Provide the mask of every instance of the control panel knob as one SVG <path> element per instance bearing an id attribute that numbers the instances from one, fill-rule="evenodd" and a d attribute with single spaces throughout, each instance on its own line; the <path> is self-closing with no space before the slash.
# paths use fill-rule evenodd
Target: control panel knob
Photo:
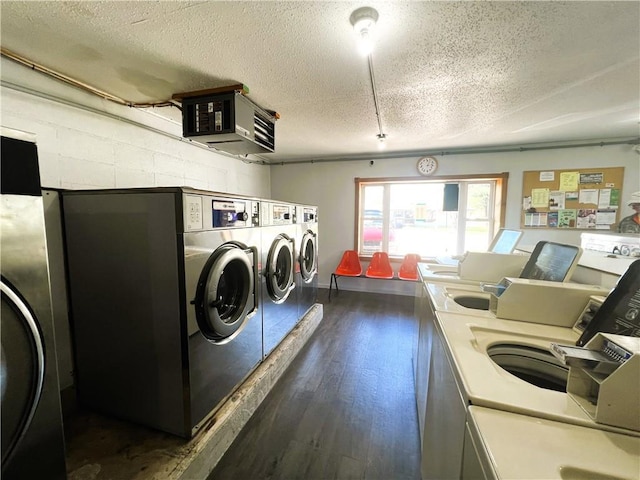
<path id="1" fill-rule="evenodd" d="M 620 253 L 625 256 L 629 256 L 631 252 L 629 246 L 625 245 L 622 245 L 620 248 Z"/>
<path id="2" fill-rule="evenodd" d="M 249 217 L 247 212 L 242 212 L 238 214 L 238 219 L 239 219 L 245 222 L 247 221 Z"/>

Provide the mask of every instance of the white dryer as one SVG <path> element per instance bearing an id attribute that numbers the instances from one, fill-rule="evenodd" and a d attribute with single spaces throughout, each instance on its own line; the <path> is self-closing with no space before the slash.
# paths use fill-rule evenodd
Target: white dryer
<path id="1" fill-rule="evenodd" d="M 302 318 L 317 300 L 318 286 L 318 206 L 296 205 L 296 219 L 298 227 L 297 240 L 296 244 L 298 248 L 297 254 L 296 281 L 296 285 L 298 289 L 298 317 Z"/>
<path id="2" fill-rule="evenodd" d="M 260 241 L 258 201 L 228 195 L 182 188 L 152 188 L 144 189 L 63 192 L 63 199 L 71 314 L 75 344 L 77 389 L 81 405 L 187 438 L 194 435 L 262 360 L 262 326 L 259 305 L 259 281 L 258 270 Z"/>
<path id="3" fill-rule="evenodd" d="M 265 357 L 270 354 L 273 350 L 298 323 L 298 308 L 297 291 L 295 281 L 296 262 L 295 253 L 297 227 L 294 223 L 295 215 L 295 206 L 291 204 L 263 200 L 261 205 L 262 211 L 262 228 L 261 281 L 263 336 L 263 348 Z"/>

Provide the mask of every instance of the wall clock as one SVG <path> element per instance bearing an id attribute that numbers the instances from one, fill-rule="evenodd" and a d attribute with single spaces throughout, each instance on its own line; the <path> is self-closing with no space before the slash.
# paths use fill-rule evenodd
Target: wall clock
<path id="1" fill-rule="evenodd" d="M 437 158 L 430 156 L 426 156 L 419 159 L 417 163 L 417 169 L 419 174 L 427 176 L 428 175 L 432 175 L 436 170 L 438 165 Z"/>

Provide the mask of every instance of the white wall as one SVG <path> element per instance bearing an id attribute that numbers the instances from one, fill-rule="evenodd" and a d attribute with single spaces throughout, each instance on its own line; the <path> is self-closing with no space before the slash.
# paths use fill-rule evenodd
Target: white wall
<path id="1" fill-rule="evenodd" d="M 195 146 L 189 142 L 180 140 L 181 126 L 179 122 L 166 120 L 154 114 L 153 110 L 128 108 L 99 98 L 30 70 L 3 57 L 0 64 L 3 84 L 0 90 L 2 126 L 36 133 L 42 183 L 44 187 L 69 189 L 174 186 L 189 186 L 201 189 L 263 197 L 270 196 L 270 172 L 267 166 L 252 164 Z M 10 85 L 18 85 L 62 100 L 66 103 L 17 90 Z M 132 124 L 132 122 L 152 128 L 156 131 Z M 89 107 L 90 111 L 75 105 Z M 107 116 L 95 112 L 104 112 Z"/>
<path id="2" fill-rule="evenodd" d="M 375 160 L 372 166 L 369 161 L 356 161 L 271 166 L 271 189 L 273 197 L 287 201 L 319 205 L 319 254 L 320 285 L 328 287 L 331 273 L 339 262 L 343 251 L 354 247 L 355 195 L 354 178 L 397 177 L 416 176 L 416 157 L 395 159 Z M 509 172 L 506 220 L 506 227 L 520 228 L 523 171 L 536 170 L 605 167 L 624 167 L 625 171 L 622 198 L 624 202 L 631 192 L 640 190 L 640 157 L 628 144 L 614 146 L 573 148 L 507 153 L 452 155 L 439 157 L 438 175 L 460 175 Z M 347 289 L 413 294 L 413 288 L 399 281 L 387 281 L 341 278 L 339 287 Z M 565 243 L 580 244 L 581 230 L 557 229 L 525 229 L 521 243 L 525 245 L 532 245 L 541 240 L 553 240 Z M 632 211 L 624 205 L 623 213 L 628 216 Z"/>

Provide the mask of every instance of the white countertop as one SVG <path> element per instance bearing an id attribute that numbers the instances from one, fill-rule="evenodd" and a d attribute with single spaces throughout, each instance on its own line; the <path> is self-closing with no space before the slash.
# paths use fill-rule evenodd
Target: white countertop
<path id="1" fill-rule="evenodd" d="M 499 479 L 596 479 L 637 479 L 640 475 L 640 438 L 571 425 L 479 407 L 471 406 L 468 413 L 470 428 L 477 445 L 481 445 L 484 451 L 484 461 L 490 463 L 490 467 Z"/>

